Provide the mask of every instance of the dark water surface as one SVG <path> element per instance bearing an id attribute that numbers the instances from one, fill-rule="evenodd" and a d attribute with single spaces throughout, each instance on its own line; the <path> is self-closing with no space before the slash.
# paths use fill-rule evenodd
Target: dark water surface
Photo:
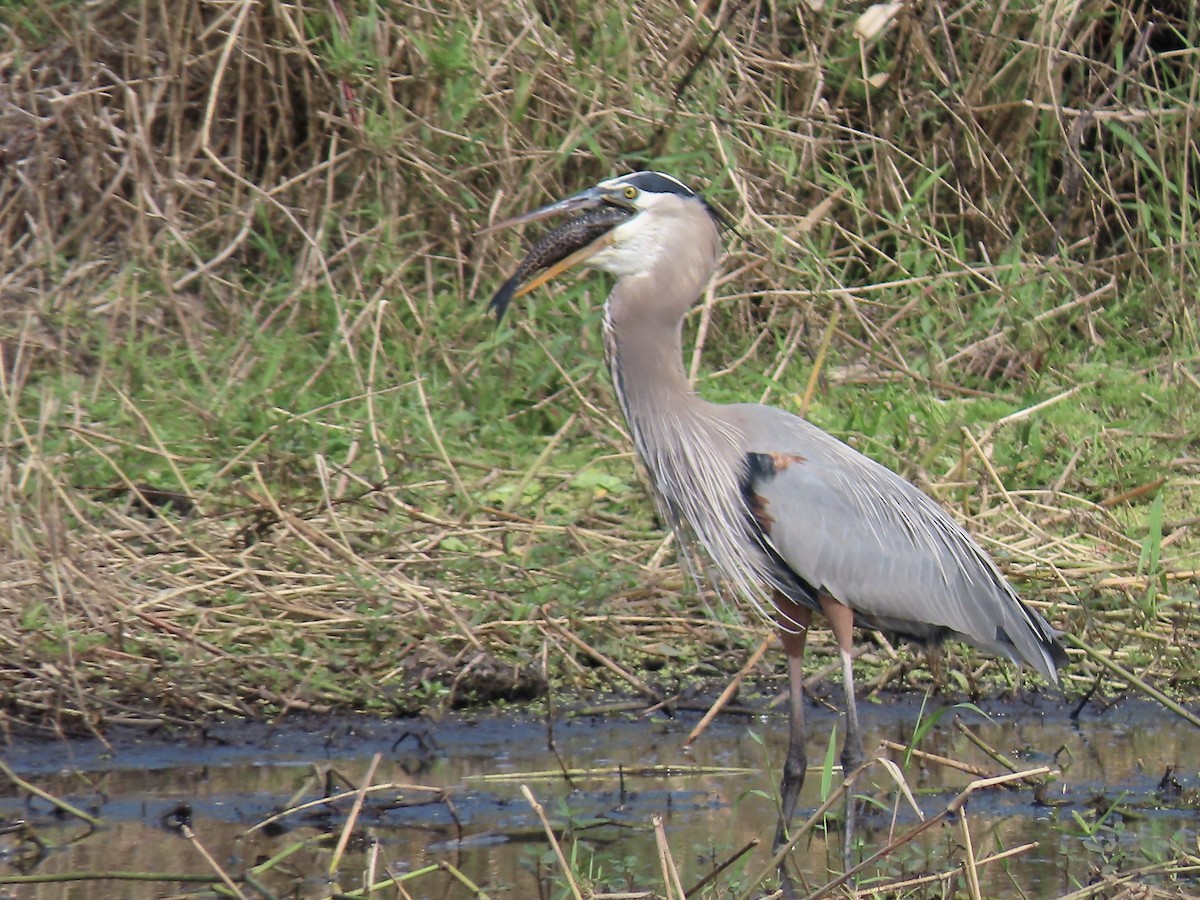
<path id="1" fill-rule="evenodd" d="M 551 753 L 547 723 L 519 712 L 457 716 L 440 721 L 286 720 L 281 728 L 232 723 L 198 734 L 112 734 L 110 750 L 97 740 L 11 740 L 1 756 L 21 778 L 104 819 L 95 831 L 4 781 L 0 796 L 0 857 L 0 875 L 122 870 L 212 875 L 199 846 L 233 874 L 304 840 L 311 844 L 261 878 L 279 896 L 326 897 L 334 886 L 326 874 L 352 799 L 283 817 L 277 827 L 246 832 L 273 813 L 359 784 L 376 752 L 382 755 L 371 784 L 391 786 L 368 797 L 338 873 L 342 890 L 358 888 L 373 857 L 377 879 L 445 861 L 495 897 L 563 896 L 563 883 L 539 821 L 520 791 L 527 784 L 555 823 L 573 822 L 579 839 L 562 842 L 577 868 L 606 890 L 654 890 L 665 895 L 651 817 L 660 816 L 685 889 L 754 837 L 763 843 L 745 858 L 749 871 L 763 866 L 774 827 L 775 773 L 784 756 L 783 714 L 720 717 L 689 752 L 680 747 L 700 714 L 578 717 L 555 720 Z M 1054 897 L 1085 884 L 1105 869 L 1127 871 L 1173 854 L 1172 841 L 1196 848 L 1200 732 L 1154 704 L 1131 700 L 1071 722 L 1066 701 L 1033 697 L 1027 702 L 989 705 L 988 717 L 960 709 L 956 715 L 986 742 L 1027 768 L 1048 763 L 1062 774 L 1038 801 L 1031 788 L 986 791 L 971 799 L 966 814 L 976 858 L 1034 841 L 1039 847 L 983 869 L 983 896 Z M 861 778 L 856 790 L 876 801 L 861 815 L 861 855 L 870 854 L 919 820 L 882 766 Z M 940 824 L 871 872 L 889 878 L 943 871 L 963 858 L 963 827 L 957 819 Z M 0 898 L 154 898 L 201 889 L 201 885 L 93 881 L 0 887 Z M 860 705 L 869 751 L 884 739 L 907 743 L 922 713 L 920 696 Z M 972 778 L 944 767 L 912 762 L 903 774 L 926 816 L 938 813 Z M 924 738 L 920 748 L 1000 774 L 1004 769 L 967 740 L 946 714 Z M 839 835 L 818 835 L 799 846 L 794 856 L 808 884 L 821 885 L 840 869 Z M 404 883 L 410 897 L 468 898 L 472 892 L 450 873 L 441 870 Z M 820 767 L 837 717 L 816 707 L 810 716 L 810 764 Z M 822 772 L 811 769 L 801 801 L 802 817 L 821 803 Z M 47 849 L 39 854 L 20 823 L 31 824 Z M 562 768 L 594 771 L 564 778 Z M 1177 782 L 1161 784 L 1169 766 Z"/>

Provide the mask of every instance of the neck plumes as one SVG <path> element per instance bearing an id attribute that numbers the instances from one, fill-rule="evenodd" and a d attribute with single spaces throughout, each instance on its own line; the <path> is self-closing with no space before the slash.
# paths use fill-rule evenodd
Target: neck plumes
<path id="1" fill-rule="evenodd" d="M 750 527 L 749 512 L 743 490 L 745 467 L 742 436 L 721 407 L 697 397 L 682 365 L 682 315 L 703 286 L 703 281 L 636 276 L 620 277 L 606 305 L 604 325 L 607 359 L 617 396 L 634 440 L 636 451 L 649 476 L 659 508 L 670 523 L 681 546 L 681 556 L 688 563 L 688 549 L 701 549 L 739 595 L 763 609 L 766 561 Z"/>

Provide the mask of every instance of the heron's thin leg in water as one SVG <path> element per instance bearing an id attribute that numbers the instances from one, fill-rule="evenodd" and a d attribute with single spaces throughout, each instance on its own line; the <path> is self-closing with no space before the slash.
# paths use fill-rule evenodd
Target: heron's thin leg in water
<path id="1" fill-rule="evenodd" d="M 854 613 L 850 608 L 834 599 L 823 590 L 819 597 L 823 612 L 828 620 L 841 656 L 845 697 L 846 725 L 841 759 L 844 773 L 848 776 L 863 763 L 864 753 L 856 706 L 853 669 L 853 641 Z"/>
<path id="2" fill-rule="evenodd" d="M 850 778 L 864 762 L 864 752 L 856 705 L 852 654 L 853 644 L 854 612 L 822 591 L 819 597 L 823 611 L 830 623 L 841 657 L 845 698 L 846 720 L 845 736 L 841 756 L 844 777 Z M 846 810 L 843 849 L 843 865 L 847 871 L 852 864 L 853 837 L 856 827 L 856 807 L 853 783 L 846 793 Z"/>
<path id="3" fill-rule="evenodd" d="M 803 660 L 808 629 L 813 611 L 782 597 L 777 597 L 775 602 L 780 613 L 780 638 L 787 654 L 789 706 L 789 742 L 780 785 L 781 816 L 777 829 L 774 845 L 778 849 L 786 840 L 786 831 L 793 817 L 807 769 L 804 718 Z"/>

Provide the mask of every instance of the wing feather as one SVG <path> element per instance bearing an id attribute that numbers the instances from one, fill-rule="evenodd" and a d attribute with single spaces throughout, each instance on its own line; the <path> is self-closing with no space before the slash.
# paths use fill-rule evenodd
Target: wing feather
<path id="1" fill-rule="evenodd" d="M 765 535 L 782 560 L 807 584 L 826 591 L 875 627 L 919 638 L 937 638 L 948 631 L 986 649 L 1026 662 L 1053 681 L 1063 656 L 1054 631 L 1040 615 L 1025 605 L 982 549 L 944 509 L 910 483 L 805 420 L 771 407 L 743 405 L 731 408 L 744 435 L 748 452 L 769 455 L 771 466 L 760 466 L 751 488 L 762 511 Z"/>

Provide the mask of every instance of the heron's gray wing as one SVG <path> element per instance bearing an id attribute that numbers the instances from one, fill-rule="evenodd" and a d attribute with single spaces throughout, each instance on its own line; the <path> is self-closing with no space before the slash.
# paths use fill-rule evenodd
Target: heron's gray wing
<path id="1" fill-rule="evenodd" d="M 940 506 L 899 476 L 800 418 L 768 407 L 741 407 L 751 474 L 749 489 L 759 522 L 776 553 L 806 584 L 824 590 L 878 628 L 924 639 L 942 637 L 949 631 L 984 648 L 1025 661 L 1052 680 L 1061 650 L 1054 642 L 1055 633 L 1041 616 L 1024 605 L 986 554 Z"/>

